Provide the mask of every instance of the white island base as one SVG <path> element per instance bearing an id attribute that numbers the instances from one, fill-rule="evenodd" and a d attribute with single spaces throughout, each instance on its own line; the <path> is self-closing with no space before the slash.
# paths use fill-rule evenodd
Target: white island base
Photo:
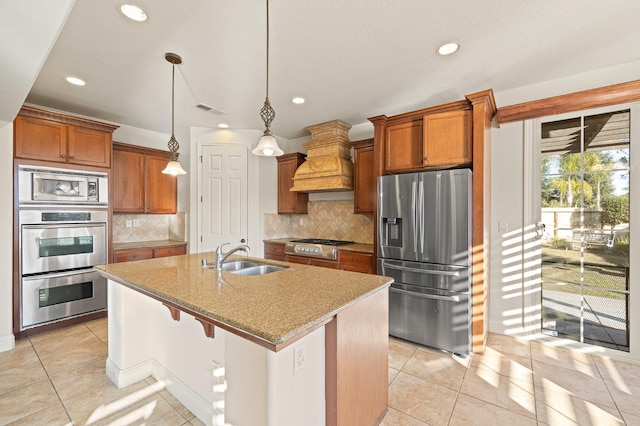
<path id="1" fill-rule="evenodd" d="M 206 337 L 202 324 L 190 315 L 180 311 L 179 320 L 173 320 L 170 310 L 160 302 L 115 282 L 109 280 L 108 357 L 106 367 L 108 377 L 120 388 L 152 376 L 206 425 L 260 426 L 329 425 L 372 425 L 378 423 L 386 411 L 387 397 L 387 319 L 388 288 L 380 290 L 337 313 L 329 323 L 303 335 L 276 352 L 216 326 L 213 337 Z M 294 365 L 296 350 L 298 354 L 298 366 Z"/>

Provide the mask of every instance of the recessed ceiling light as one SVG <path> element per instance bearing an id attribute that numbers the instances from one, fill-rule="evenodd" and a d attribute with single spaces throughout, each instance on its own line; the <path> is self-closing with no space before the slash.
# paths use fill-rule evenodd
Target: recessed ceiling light
<path id="1" fill-rule="evenodd" d="M 120 11 L 128 18 L 135 21 L 140 22 L 146 21 L 148 17 L 145 11 L 139 7 L 131 4 L 124 4 L 120 6 Z"/>
<path id="2" fill-rule="evenodd" d="M 301 104 L 305 103 L 305 99 L 301 97 L 294 97 L 292 100 L 293 103 L 296 104 Z"/>
<path id="3" fill-rule="evenodd" d="M 219 128 L 223 128 L 224 129 L 229 128 L 229 125 L 225 123 L 219 123 L 218 126 Z"/>
<path id="4" fill-rule="evenodd" d="M 460 45 L 459 43 L 455 42 L 450 42 L 444 44 L 437 49 L 436 53 L 441 56 L 445 56 L 450 55 L 454 53 L 459 49 Z"/>
<path id="5" fill-rule="evenodd" d="M 66 81 L 74 85 L 80 86 L 84 86 L 86 83 L 82 79 L 74 77 L 68 77 L 67 76 Z"/>

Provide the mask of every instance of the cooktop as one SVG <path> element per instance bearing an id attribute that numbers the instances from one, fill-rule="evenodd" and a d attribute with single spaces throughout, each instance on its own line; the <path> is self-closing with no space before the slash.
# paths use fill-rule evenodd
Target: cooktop
<path id="1" fill-rule="evenodd" d="M 345 241 L 339 240 L 323 239 L 313 238 L 310 238 L 306 239 L 293 240 L 291 241 L 297 243 L 318 244 L 329 245 L 336 246 L 353 243 L 353 241 Z"/>

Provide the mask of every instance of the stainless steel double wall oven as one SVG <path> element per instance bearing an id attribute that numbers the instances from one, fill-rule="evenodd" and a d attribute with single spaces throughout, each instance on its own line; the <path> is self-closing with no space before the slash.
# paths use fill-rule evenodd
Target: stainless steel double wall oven
<path id="1" fill-rule="evenodd" d="M 105 310 L 107 305 L 106 280 L 95 271 L 93 266 L 107 263 L 108 193 L 107 175 L 103 173 L 27 166 L 19 166 L 18 181 L 19 205 L 20 331 L 77 316 Z"/>

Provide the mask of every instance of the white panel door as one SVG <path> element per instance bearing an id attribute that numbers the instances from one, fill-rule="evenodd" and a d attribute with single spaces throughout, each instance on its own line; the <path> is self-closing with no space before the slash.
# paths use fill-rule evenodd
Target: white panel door
<path id="1" fill-rule="evenodd" d="M 199 252 L 213 251 L 219 244 L 230 243 L 225 249 L 247 243 L 248 227 L 248 150 L 247 146 L 229 145 L 207 145 L 202 147 L 202 190 L 199 216 L 200 220 L 200 237 Z"/>

